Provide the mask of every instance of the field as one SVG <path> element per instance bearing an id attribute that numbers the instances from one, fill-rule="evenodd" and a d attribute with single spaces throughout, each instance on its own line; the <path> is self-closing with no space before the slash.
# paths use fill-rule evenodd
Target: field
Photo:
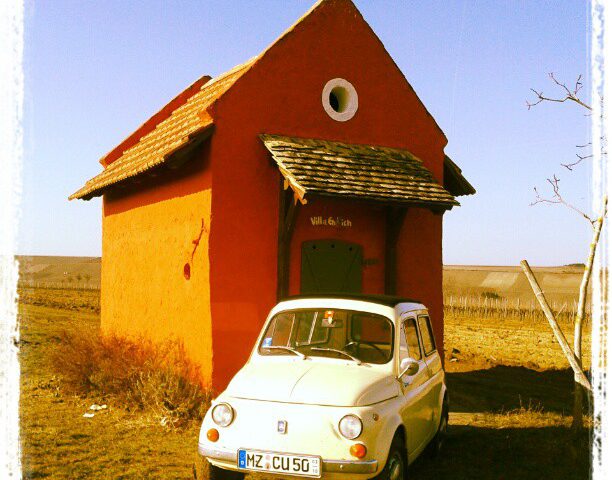
<path id="1" fill-rule="evenodd" d="M 21 285 L 59 288 L 65 289 L 82 288 L 94 289 L 100 287 L 100 257 L 72 257 L 50 256 L 18 256 L 20 281 Z"/>
<path id="2" fill-rule="evenodd" d="M 445 456 L 436 461 L 423 458 L 410 468 L 411 477 L 421 479 L 537 479 L 545 477 L 560 479 L 585 479 L 589 477 L 589 443 L 586 431 L 574 448 L 569 427 L 572 402 L 572 375 L 543 317 L 530 309 L 528 296 L 520 288 L 520 275 L 510 284 L 510 276 L 489 277 L 490 273 L 514 273 L 510 268 L 485 269 L 449 267 L 445 271 L 445 293 L 448 304 L 451 296 L 462 301 L 446 307 L 446 369 L 451 401 L 451 422 Z M 65 331 L 96 329 L 99 324 L 99 298 L 97 289 L 78 289 L 77 276 L 86 277 L 83 268 L 90 270 L 90 283 L 98 281 L 95 259 L 72 260 L 72 271 L 52 258 L 43 262 L 47 267 L 33 268 L 20 287 L 20 322 L 22 459 L 24 478 L 95 478 L 104 479 L 193 478 L 198 430 L 197 421 L 179 429 L 161 426 L 159 422 L 110 397 L 74 396 L 65 393 L 61 374 L 50 369 L 49 358 Z M 562 327 L 571 343 L 571 321 L 567 314 L 574 302 L 575 282 L 580 270 L 568 267 L 535 272 L 546 284 L 544 289 L 553 296 L 557 310 L 562 309 Z M 88 410 L 92 404 L 108 406 L 98 411 Z M 95 412 L 93 418 L 82 417 L 87 412 Z M 591 354 L 587 337 L 586 356 Z M 39 278 L 46 270 L 49 275 L 44 279 Z"/>

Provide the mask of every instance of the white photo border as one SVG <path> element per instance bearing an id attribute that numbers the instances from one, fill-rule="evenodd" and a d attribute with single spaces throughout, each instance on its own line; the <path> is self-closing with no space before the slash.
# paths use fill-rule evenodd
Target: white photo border
<path id="1" fill-rule="evenodd" d="M 22 125 L 24 90 L 23 55 L 24 33 L 24 0 L 2 0 L 0 4 L 0 165 L 0 369 L 0 478 L 12 478 L 17 479 L 22 478 L 19 439 L 19 416 L 20 368 L 18 358 L 19 332 L 17 318 L 17 295 L 18 265 L 15 259 L 20 198 L 21 194 L 21 168 L 23 152 L 23 134 Z"/>
<path id="2" fill-rule="evenodd" d="M 612 403 L 606 395 L 607 380 L 612 372 L 607 342 L 609 301 L 608 292 L 608 274 L 610 267 L 609 251 L 610 245 L 609 225 L 610 215 L 604 221 L 599 250 L 596 255 L 594 273 L 592 280 L 592 359 L 593 415 L 594 422 L 592 444 L 592 480 L 606 480 L 612 477 L 612 455 L 610 451 L 610 433 L 612 429 Z M 591 0 L 591 53 L 592 137 L 593 164 L 592 173 L 592 207 L 595 215 L 601 215 L 603 204 L 603 199 L 611 192 L 612 180 L 611 170 L 607 168 L 606 144 L 607 132 L 611 132 L 612 115 L 605 115 L 612 105 L 612 81 L 606 81 L 605 70 L 606 53 L 612 46 L 611 30 L 605 28 L 606 12 L 606 0 Z"/>
<path id="3" fill-rule="evenodd" d="M 22 478 L 19 442 L 19 384 L 17 301 L 18 264 L 15 259 L 21 188 L 21 169 L 23 154 L 23 131 L 22 126 L 24 90 L 23 57 L 24 29 L 24 0 L 1 0 L 0 5 L 0 106 L 0 216 L 0 455 L 0 478 Z M 609 250 L 611 239 L 608 226 L 609 216 L 604 223 L 601 246 L 596 259 L 593 281 L 592 336 L 592 382 L 594 390 L 594 433 L 592 445 L 593 480 L 606 480 L 612 477 L 612 455 L 609 436 L 612 429 L 612 401 L 606 397 L 607 381 L 612 371 L 607 344 L 609 298 L 607 290 L 607 274 L 610 268 Z M 592 114 L 593 151 L 594 155 L 592 187 L 594 212 L 600 213 L 603 195 L 612 190 L 612 175 L 600 151 L 601 137 L 606 138 L 606 133 L 612 130 L 612 115 L 600 115 L 612 107 L 612 81 L 605 82 L 605 53 L 612 48 L 612 32 L 605 28 L 606 0 L 591 0 L 591 42 Z M 604 103 L 599 100 L 603 93 Z"/>

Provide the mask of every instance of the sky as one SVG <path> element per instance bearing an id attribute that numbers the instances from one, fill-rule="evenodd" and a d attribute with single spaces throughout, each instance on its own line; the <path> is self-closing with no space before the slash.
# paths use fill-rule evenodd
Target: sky
<path id="1" fill-rule="evenodd" d="M 551 194 L 545 179 L 557 173 L 564 196 L 584 210 L 590 211 L 590 168 L 587 162 L 570 172 L 559 165 L 575 160 L 576 145 L 588 143 L 590 120 L 576 104 L 541 104 L 528 111 L 525 100 L 533 98 L 532 87 L 554 97 L 561 93 L 548 78 L 549 71 L 572 86 L 579 74 L 584 75 L 584 98 L 588 100 L 589 62 L 588 2 L 575 0 L 543 1 L 406 1 L 356 0 L 356 4 L 449 140 L 445 150 L 479 192 L 475 196 L 458 198 L 462 205 L 444 215 L 444 260 L 445 264 L 516 265 L 525 257 L 533 265 L 560 265 L 585 261 L 591 228 L 579 215 L 560 205 L 534 205 L 534 186 L 544 194 Z M 18 254 L 96 256 L 101 254 L 101 199 L 68 202 L 67 197 L 102 169 L 97 161 L 185 87 L 204 74 L 217 75 L 261 52 L 312 6 L 313 0 L 106 1 L 30 0 L 26 4 L 25 87 L 23 188 L 18 243 Z"/>

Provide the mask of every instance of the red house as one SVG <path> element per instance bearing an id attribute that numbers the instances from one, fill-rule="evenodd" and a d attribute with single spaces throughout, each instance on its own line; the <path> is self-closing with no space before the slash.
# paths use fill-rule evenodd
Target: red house
<path id="1" fill-rule="evenodd" d="M 70 197 L 84 200 L 103 195 L 101 323 L 103 330 L 130 335 L 146 335 L 157 340 L 173 337 L 182 340 L 189 355 L 201 366 L 202 380 L 221 390 L 246 360 L 267 313 L 279 298 L 302 292 L 352 292 L 397 294 L 417 298 L 429 306 L 439 347 L 443 348 L 442 266 L 442 214 L 459 204 L 454 197 L 476 193 L 444 151 L 447 139 L 382 44 L 350 0 L 322 0 L 260 55 L 215 78 L 203 77 L 187 88 L 99 161 L 105 169 Z"/>

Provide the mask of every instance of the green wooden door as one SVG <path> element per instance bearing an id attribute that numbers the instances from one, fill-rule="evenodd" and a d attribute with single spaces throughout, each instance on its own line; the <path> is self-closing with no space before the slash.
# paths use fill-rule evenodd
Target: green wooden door
<path id="1" fill-rule="evenodd" d="M 356 244 L 335 240 L 317 240 L 302 243 L 301 274 L 301 290 L 302 294 L 321 293 L 362 293 L 362 275 L 363 253 L 362 247 Z"/>

